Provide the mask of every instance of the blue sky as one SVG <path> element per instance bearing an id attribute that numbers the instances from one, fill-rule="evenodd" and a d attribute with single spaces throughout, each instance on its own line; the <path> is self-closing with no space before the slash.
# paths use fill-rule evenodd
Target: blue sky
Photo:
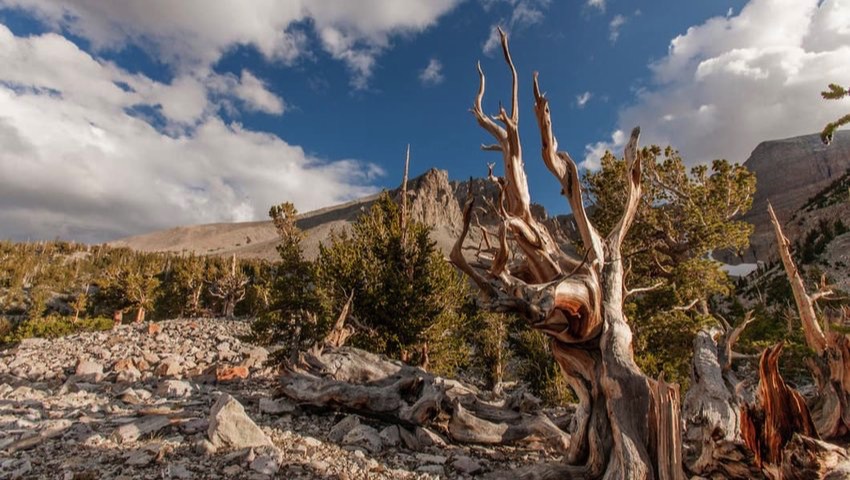
<path id="1" fill-rule="evenodd" d="M 468 111 L 477 88 L 476 61 L 480 60 L 489 80 L 484 107 L 495 113 L 499 100 L 509 100 L 509 74 L 491 38 L 496 24 L 507 29 L 520 77 L 521 130 L 533 199 L 556 213 L 568 210 L 538 156 L 538 138 L 530 101 L 532 72 L 536 70 L 552 104 L 556 134 L 562 147 L 589 169 L 605 149 L 621 149 L 623 132 L 640 123 L 644 142 L 672 143 L 691 164 L 722 157 L 741 162 L 760 141 L 809 133 L 848 108 L 848 103 L 821 104 L 817 93 L 828 83 L 850 78 L 850 0 L 703 0 L 699 1 L 531 0 L 289 0 L 281 2 L 125 2 L 0 0 L 0 131 L 0 142 L 7 146 L 0 155 L 0 238 L 65 238 L 100 241 L 159 228 L 185 224 L 263 219 L 270 204 L 290 199 L 303 211 L 339 202 L 399 183 L 405 145 L 411 143 L 413 175 L 434 167 L 448 170 L 453 180 L 486 174 L 486 163 L 500 161 L 497 154 L 479 151 L 480 143 L 491 143 Z"/>

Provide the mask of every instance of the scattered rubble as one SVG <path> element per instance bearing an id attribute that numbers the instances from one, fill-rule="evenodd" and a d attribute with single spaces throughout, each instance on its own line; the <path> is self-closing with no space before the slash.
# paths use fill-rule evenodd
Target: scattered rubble
<path id="1" fill-rule="evenodd" d="M 0 478 L 90 479 L 231 479 L 402 479 L 469 478 L 485 472 L 559 459 L 545 451 L 511 447 L 487 447 L 450 444 L 436 432 L 420 428 L 411 429 L 332 411 L 304 411 L 278 394 L 280 384 L 275 369 L 265 366 L 269 351 L 241 340 L 249 332 L 249 324 L 241 321 L 206 319 L 165 321 L 154 324 L 124 325 L 108 332 L 79 334 L 54 340 L 30 339 L 0 353 Z"/>

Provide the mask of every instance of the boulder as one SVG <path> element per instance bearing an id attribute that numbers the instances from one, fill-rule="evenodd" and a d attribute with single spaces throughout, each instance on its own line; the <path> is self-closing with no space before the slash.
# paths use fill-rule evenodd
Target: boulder
<path id="1" fill-rule="evenodd" d="M 84 381 L 99 382 L 103 377 L 103 366 L 99 363 L 89 360 L 82 360 L 77 363 L 75 374 L 79 379 Z"/>
<path id="2" fill-rule="evenodd" d="M 473 475 L 481 471 L 483 468 L 480 463 L 473 459 L 467 456 L 458 456 L 452 463 L 452 467 L 458 472 L 466 474 Z"/>
<path id="3" fill-rule="evenodd" d="M 174 357 L 170 357 L 161 361 L 156 368 L 156 374 L 162 377 L 174 377 L 180 375 L 183 371 L 181 359 Z"/>
<path id="4" fill-rule="evenodd" d="M 267 360 L 270 353 L 263 347 L 254 347 L 247 351 L 244 359 L 241 363 L 241 366 L 248 368 L 257 368 L 262 367 Z"/>
<path id="5" fill-rule="evenodd" d="M 265 448 L 256 453 L 252 461 L 250 461 L 249 468 L 258 473 L 271 476 L 276 474 L 280 469 L 283 462 L 283 454 L 277 448 Z"/>
<path id="6" fill-rule="evenodd" d="M 401 443 L 401 439 L 398 425 L 391 425 L 381 430 L 379 434 L 383 444 L 389 447 L 396 447 Z"/>
<path id="7" fill-rule="evenodd" d="M 265 446 L 273 446 L 271 441 L 246 413 L 243 406 L 229 394 L 222 394 L 211 409 L 208 432 L 208 438 L 217 449 L 222 447 L 236 449 Z"/>

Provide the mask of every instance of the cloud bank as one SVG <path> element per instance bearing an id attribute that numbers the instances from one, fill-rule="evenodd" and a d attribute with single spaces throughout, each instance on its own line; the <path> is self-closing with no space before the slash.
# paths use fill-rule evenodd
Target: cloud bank
<path id="1" fill-rule="evenodd" d="M 373 192 L 367 184 L 382 172 L 377 166 L 350 160 L 325 162 L 271 134 L 248 131 L 237 124 L 225 124 L 215 113 L 215 98 L 222 91 L 233 91 L 235 97 L 253 109 L 282 114 L 285 105 L 247 70 L 238 78 L 230 76 L 180 76 L 168 85 L 124 70 L 111 63 L 98 60 L 57 33 L 21 38 L 0 24 L 0 122 L 0 221 L 0 238 L 72 238 L 87 241 L 98 241 L 169 226 L 224 221 L 243 221 L 263 218 L 271 204 L 293 199 L 301 210 L 309 210 Z"/>
<path id="2" fill-rule="evenodd" d="M 850 111 L 850 101 L 822 101 L 819 94 L 828 83 L 847 82 L 850 72 L 850 0 L 751 0 L 738 14 L 712 18 L 671 40 L 668 55 L 651 65 L 652 84 L 637 93 L 636 101 L 619 112 L 617 126 L 610 139 L 587 145 L 584 166 L 595 169 L 602 154 L 607 149 L 620 153 L 626 136 L 622 133 L 639 124 L 642 128 L 642 143 L 670 144 L 681 151 L 685 160 L 691 165 L 719 158 L 743 162 L 759 142 L 817 132 L 827 122 Z"/>

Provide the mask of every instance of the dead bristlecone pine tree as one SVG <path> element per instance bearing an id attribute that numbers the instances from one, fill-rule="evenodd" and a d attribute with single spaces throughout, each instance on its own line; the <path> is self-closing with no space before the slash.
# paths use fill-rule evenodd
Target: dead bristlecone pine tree
<path id="1" fill-rule="evenodd" d="M 473 265 L 468 262 L 462 250 L 472 216 L 473 202 L 471 195 L 464 208 L 464 226 L 451 255 L 452 262 L 478 285 L 482 293 L 481 305 L 491 311 L 519 313 L 531 327 L 550 335 L 554 357 L 579 400 L 565 464 L 545 465 L 503 475 L 496 474 L 494 478 L 611 479 L 684 479 L 678 387 L 645 376 L 634 362 L 631 331 L 622 309 L 627 292 L 624 287 L 624 264 L 620 254 L 623 240 L 634 220 L 641 195 L 641 160 L 638 148 L 639 129 L 635 127 L 625 148 L 627 199 L 622 216 L 610 232 L 598 232 L 585 211 L 577 166 L 568 154 L 558 150 L 548 104 L 534 75 L 534 109 L 541 137 L 543 162 L 559 182 L 572 209 L 581 239 L 585 257 L 581 258 L 564 253 L 547 228 L 532 216 L 529 190 L 524 167 L 519 132 L 518 81 L 505 33 L 501 32 L 501 46 L 513 79 L 510 109 L 502 107 L 494 118 L 485 114 L 482 107 L 486 79 L 479 65 L 480 86 L 472 110 L 479 125 L 495 138 L 496 143 L 481 148 L 502 153 L 505 177 L 489 176 L 501 189 L 496 212 L 501 220 L 494 248 Z"/>
<path id="2" fill-rule="evenodd" d="M 231 263 L 229 271 L 224 272 L 210 287 L 210 294 L 220 300 L 222 305 L 222 315 L 226 318 L 233 318 L 236 305 L 246 297 L 246 286 L 249 281 L 248 277 L 238 268 L 235 253 L 231 259 Z"/>

